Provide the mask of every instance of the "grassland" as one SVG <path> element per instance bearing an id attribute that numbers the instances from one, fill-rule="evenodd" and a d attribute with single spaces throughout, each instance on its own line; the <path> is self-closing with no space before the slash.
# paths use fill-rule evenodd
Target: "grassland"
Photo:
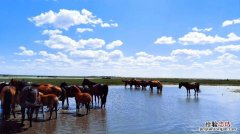
<path id="1" fill-rule="evenodd" d="M 29 81 L 35 83 L 49 83 L 57 85 L 60 85 L 61 82 L 66 82 L 69 84 L 75 84 L 80 85 L 82 82 L 83 78 L 87 78 L 97 83 L 101 83 L 111 85 L 123 85 L 122 79 L 132 79 L 129 77 L 112 77 L 90 76 L 86 77 L 70 76 L 36 76 L 16 75 L 0 75 L 0 81 L 10 81 L 10 79 L 15 78 L 13 79 L 24 80 Z M 223 85 L 236 86 L 240 86 L 240 80 L 226 79 L 194 79 L 188 78 L 190 79 L 182 78 L 137 78 L 135 79 L 152 80 L 158 80 L 162 82 L 164 84 L 170 84 L 174 85 L 184 81 L 193 82 L 193 81 L 198 82 L 202 85 Z"/>

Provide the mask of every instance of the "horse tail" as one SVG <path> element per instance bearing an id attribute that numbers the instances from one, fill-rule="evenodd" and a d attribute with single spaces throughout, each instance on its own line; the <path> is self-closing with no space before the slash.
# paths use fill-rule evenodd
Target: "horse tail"
<path id="1" fill-rule="evenodd" d="M 103 89 L 104 87 L 103 97 L 102 103 L 103 102 L 102 104 L 106 104 L 108 92 L 108 85 L 104 85 Z"/>
<path id="2" fill-rule="evenodd" d="M 201 92 L 200 88 L 200 84 L 198 83 L 196 83 L 196 90 L 199 94 Z"/>
<path id="3" fill-rule="evenodd" d="M 3 114 L 5 117 L 10 116 L 11 107 L 10 109 L 10 107 L 12 99 L 11 96 L 12 98 L 11 92 L 9 90 L 5 90 L 3 98 L 2 97 L 2 102 Z"/>

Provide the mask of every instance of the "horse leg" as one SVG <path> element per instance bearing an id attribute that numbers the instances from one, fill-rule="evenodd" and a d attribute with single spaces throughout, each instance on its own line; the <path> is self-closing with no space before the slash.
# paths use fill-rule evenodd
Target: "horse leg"
<path id="1" fill-rule="evenodd" d="M 89 108 L 89 104 L 87 103 L 85 104 L 87 111 L 86 115 L 87 113 L 88 115 Z"/>
<path id="2" fill-rule="evenodd" d="M 93 107 L 93 99 L 92 100 L 92 109 Z M 91 95 L 92 97 L 93 98 L 93 94 Z"/>
<path id="3" fill-rule="evenodd" d="M 25 107 L 21 106 L 21 113 L 22 115 L 21 126 L 25 125 L 23 123 L 25 119 Z"/>
<path id="4" fill-rule="evenodd" d="M 58 106 L 56 104 L 55 109 L 55 115 L 56 115 L 55 119 L 57 119 L 57 110 Z"/>
<path id="5" fill-rule="evenodd" d="M 69 108 L 69 101 L 67 96 L 67 108 Z"/>
<path id="6" fill-rule="evenodd" d="M 79 109 L 79 102 L 76 102 L 76 112 L 78 115 Z"/>
<path id="7" fill-rule="evenodd" d="M 30 115 L 30 127 L 32 127 L 32 118 L 34 111 L 34 107 L 31 107 L 31 108 L 30 112 L 31 110 Z"/>
<path id="8" fill-rule="evenodd" d="M 16 118 L 15 113 L 15 99 L 12 99 L 12 106 L 11 104 L 12 109 L 12 113 L 14 117 L 15 118 Z"/>
<path id="9" fill-rule="evenodd" d="M 37 107 L 36 110 L 36 121 L 38 119 L 39 107 Z"/>
<path id="10" fill-rule="evenodd" d="M 52 112 L 54 107 L 50 106 L 49 108 L 50 112 L 50 115 L 49 120 L 51 120 Z"/>
<path id="11" fill-rule="evenodd" d="M 62 99 L 62 110 L 64 108 L 64 104 L 65 98 L 64 96 Z"/>

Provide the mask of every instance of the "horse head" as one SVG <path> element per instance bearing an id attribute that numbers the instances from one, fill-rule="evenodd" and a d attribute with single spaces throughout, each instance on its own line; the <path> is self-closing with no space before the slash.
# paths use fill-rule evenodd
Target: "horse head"
<path id="1" fill-rule="evenodd" d="M 183 82 L 180 82 L 179 84 L 179 88 L 180 90 L 183 85 Z"/>

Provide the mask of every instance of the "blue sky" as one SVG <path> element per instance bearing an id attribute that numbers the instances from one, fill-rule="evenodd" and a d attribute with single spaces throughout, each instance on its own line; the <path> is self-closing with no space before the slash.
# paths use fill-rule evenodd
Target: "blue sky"
<path id="1" fill-rule="evenodd" d="M 2 48 L 0 55 L 0 63 L 1 67 L 0 74 L 52 75 L 72 75 L 76 76 L 97 75 L 95 76 L 103 75 L 137 77 L 167 77 L 190 78 L 202 78 L 239 79 L 240 65 L 240 0 L 184 0 L 180 1 L 172 0 L 151 0 L 147 1 L 131 0 L 34 0 L 4 0 L 0 2 L 0 14 L 1 18 L 0 27 L 0 44 Z"/>

